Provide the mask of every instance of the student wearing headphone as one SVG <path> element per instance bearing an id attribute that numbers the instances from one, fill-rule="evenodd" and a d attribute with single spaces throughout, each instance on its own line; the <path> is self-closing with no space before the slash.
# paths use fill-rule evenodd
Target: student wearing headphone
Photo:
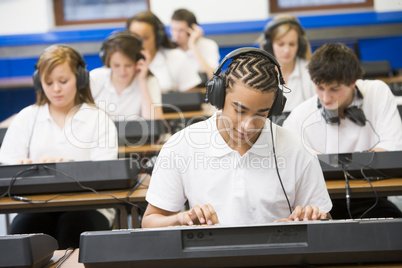
<path id="1" fill-rule="evenodd" d="M 116 127 L 105 112 L 96 107 L 92 98 L 89 86 L 89 76 L 84 59 L 77 51 L 67 45 L 54 45 L 49 47 L 41 54 L 35 67 L 36 70 L 33 75 L 34 85 L 37 95 L 37 100 L 35 104 L 27 107 L 20 111 L 9 126 L 0 150 L 0 162 L 8 164 L 20 164 L 71 161 L 102 160 L 117 159 L 118 152 Z M 113 210 L 91 210 L 88 211 L 54 212 L 44 213 L 20 213 L 14 218 L 10 229 L 12 234 L 37 233 L 46 233 L 58 239 L 60 249 L 79 246 L 79 236 L 82 231 L 110 229 L 114 218 Z"/>
<path id="2" fill-rule="evenodd" d="M 256 48 L 241 48 L 228 54 L 214 72 L 214 76 L 207 84 L 207 97 L 209 102 L 219 110 L 209 119 L 192 125 L 173 135 L 163 147 L 155 165 L 146 198 L 148 205 L 141 225 L 146 228 L 176 225 L 211 224 L 235 225 L 268 223 L 276 220 L 289 221 L 316 220 L 329 217 L 327 213 L 332 206 L 317 157 L 303 147 L 297 136 L 270 122 L 269 118 L 282 112 L 286 99 L 279 88 L 277 66 L 279 71 L 279 81 L 284 84 L 278 63 L 271 54 Z M 232 60 L 225 74 L 220 74 L 222 67 L 230 59 Z M 188 200 L 190 210 L 180 211 Z"/>
<path id="3" fill-rule="evenodd" d="M 387 151 L 402 150 L 402 125 L 395 99 L 387 85 L 379 80 L 361 80 L 363 73 L 357 57 L 351 48 L 339 43 L 330 43 L 324 45 L 315 51 L 309 64 L 308 69 L 315 86 L 316 95 L 296 107 L 285 121 L 283 126 L 301 136 L 304 143 L 319 153 L 327 154 L 369 151 Z M 391 203 L 384 199 L 380 199 L 376 208 L 365 214 L 366 217 L 402 217 L 401 212 Z M 351 199 L 352 217 L 359 217 L 374 203 L 374 199 Z M 349 218 L 345 205 L 345 200 L 334 202 L 334 207 L 330 214 L 335 218 Z"/>
<path id="4" fill-rule="evenodd" d="M 149 69 L 158 80 L 162 92 L 173 91 L 179 91 L 183 92 L 191 90 L 200 84 L 201 80 L 197 72 L 192 68 L 191 64 L 184 53 L 179 49 L 176 48 L 175 44 L 171 41 L 167 35 L 163 24 L 156 15 L 149 11 L 144 11 L 128 19 L 126 26 L 127 30 L 142 39 L 144 49 L 148 52 L 150 62 Z"/>
<path id="5" fill-rule="evenodd" d="M 261 41 L 261 48 L 275 56 L 281 67 L 287 86 L 291 91 L 285 93 L 287 98 L 287 102 L 284 111 L 289 112 L 293 110 L 296 106 L 314 95 L 314 87 L 306 67 L 311 56 L 311 48 L 304 30 L 297 18 L 288 14 L 281 14 L 276 16 L 265 26 Z"/>
<path id="6" fill-rule="evenodd" d="M 142 50 L 142 44 L 140 39 L 127 32 L 116 32 L 107 37 L 101 46 L 100 57 L 105 67 L 95 69 L 90 72 L 90 81 L 92 94 L 97 105 L 105 109 L 114 121 L 134 120 L 136 117 L 140 116 L 148 120 L 161 119 L 163 116 L 162 108 L 157 105 L 161 105 L 161 93 L 157 79 L 148 71 L 149 59 L 149 55 L 148 51 Z"/>
<path id="7" fill-rule="evenodd" d="M 176 9 L 172 16 L 170 28 L 172 39 L 184 53 L 185 52 L 195 70 L 199 73 L 204 73 L 208 79 L 212 79 L 212 73 L 219 64 L 220 57 L 219 48 L 216 42 L 211 39 L 203 38 L 203 30 L 198 24 L 194 13 L 186 9 Z"/>

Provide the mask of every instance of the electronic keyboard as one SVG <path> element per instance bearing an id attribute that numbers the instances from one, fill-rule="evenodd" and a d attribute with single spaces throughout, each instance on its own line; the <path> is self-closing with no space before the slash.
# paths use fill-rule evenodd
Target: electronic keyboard
<path id="1" fill-rule="evenodd" d="M 119 146 L 130 146 L 137 145 L 152 144 L 156 143 L 162 134 L 168 133 L 168 129 L 162 120 L 135 120 L 131 121 L 115 121 L 116 126 L 118 134 L 118 142 Z"/>
<path id="2" fill-rule="evenodd" d="M 380 177 L 385 178 L 398 177 L 402 177 L 402 151 L 388 151 L 384 152 L 361 152 L 337 154 L 319 154 L 318 156 L 324 176 L 325 180 L 334 179 L 344 179 L 344 170 L 356 178 L 364 178 L 362 171 L 368 177 Z"/>
<path id="3" fill-rule="evenodd" d="M 263 225 L 241 226 L 185 226 L 149 229 L 136 229 L 90 232 L 81 233 L 80 243 L 79 262 L 84 263 L 86 267 L 248 267 L 279 265 L 301 265 L 347 263 L 388 262 L 402 261 L 402 219 L 376 219 L 374 220 L 334 220 L 307 222 L 274 223 Z"/>
<path id="4" fill-rule="evenodd" d="M 202 109 L 201 105 L 205 102 L 205 93 L 197 92 L 170 92 L 162 94 L 162 108 L 164 113 L 170 113 L 175 112 L 177 113 L 187 111 L 198 111 Z"/>
<path id="5" fill-rule="evenodd" d="M 78 161 L 36 164 L 16 165 L 6 165 L 0 166 L 0 196 L 10 188 L 10 195 L 49 193 L 76 192 L 79 191 L 89 191 L 81 186 L 89 187 L 96 190 L 128 189 L 136 183 L 139 171 L 139 167 L 135 163 L 131 163 L 130 158 L 122 159 L 99 161 Z"/>
<path id="6" fill-rule="evenodd" d="M 31 267 L 35 268 L 43 267 L 48 264 L 53 255 L 54 251 L 58 249 L 58 244 L 56 239 L 46 234 L 23 234 L 19 235 L 10 235 L 0 236 L 0 267 Z"/>

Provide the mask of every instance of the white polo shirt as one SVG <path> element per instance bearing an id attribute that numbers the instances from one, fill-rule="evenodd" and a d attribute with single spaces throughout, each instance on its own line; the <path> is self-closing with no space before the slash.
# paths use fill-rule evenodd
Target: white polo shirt
<path id="1" fill-rule="evenodd" d="M 117 159 L 118 154 L 117 135 L 117 131 L 115 125 L 104 111 L 84 103 L 72 118 L 65 125 L 62 129 L 55 123 L 49 112 L 49 108 L 47 104 L 41 106 L 33 105 L 27 107 L 19 112 L 9 126 L 0 149 L 0 162 L 4 164 L 14 164 L 18 161 L 28 157 L 35 162 L 40 158 L 44 156 L 50 156 L 58 158 L 65 158 L 78 161 L 95 160 L 102 160 Z"/>
<path id="2" fill-rule="evenodd" d="M 179 211 L 188 199 L 190 207 L 196 205 L 211 204 L 217 212 L 220 223 L 226 225 L 257 224 L 270 222 L 290 216 L 289 208 L 277 175 L 272 154 L 272 146 L 268 120 L 259 138 L 250 150 L 242 156 L 228 146 L 219 133 L 216 126 L 217 117 L 221 112 L 217 112 L 208 120 L 194 124 L 173 135 L 163 147 L 159 155 L 152 176 L 146 199 L 151 204 L 161 209 L 173 212 Z M 304 206 L 308 205 L 317 206 L 323 211 L 328 212 L 332 207 L 323 176 L 318 160 L 314 153 L 303 148 L 299 139 L 291 133 L 273 124 L 274 137 L 280 175 L 293 210 L 298 205 Z"/>
<path id="3" fill-rule="evenodd" d="M 119 95 L 111 81 L 111 68 L 98 68 L 90 71 L 90 84 L 92 95 L 97 106 L 105 110 L 110 116 L 113 121 L 117 121 L 132 120 L 141 115 L 141 111 L 142 99 L 140 87 L 136 78 L 134 78 L 131 84 L 125 89 Z M 147 80 L 148 89 L 153 103 L 156 104 L 161 104 L 161 93 L 157 79 L 153 76 L 149 76 Z"/>
<path id="4" fill-rule="evenodd" d="M 308 63 L 309 62 L 299 57 L 296 57 L 295 67 L 285 84 L 291 91 L 284 88 L 284 95 L 287 99 L 285 106 L 284 111 L 289 112 L 291 111 L 298 105 L 315 95 L 315 91 L 314 84 L 311 80 L 307 67 Z"/>
<path id="5" fill-rule="evenodd" d="M 219 52 L 219 48 L 217 44 L 214 40 L 202 37 L 197 41 L 196 46 L 198 50 L 201 54 L 204 59 L 211 67 L 216 68 L 219 64 L 220 56 Z M 198 62 L 192 50 L 188 49 L 189 50 L 185 51 L 186 54 L 191 63 L 191 64 L 196 72 L 200 72 L 200 67 Z"/>
<path id="6" fill-rule="evenodd" d="M 159 48 L 154 58 L 149 67 L 149 69 L 152 73 L 158 80 L 161 91 L 185 91 L 195 87 L 202 82 L 198 74 L 191 65 L 191 64 L 184 52 L 177 48 L 173 49 Z"/>
<path id="7" fill-rule="evenodd" d="M 384 82 L 377 80 L 357 80 L 356 84 L 363 96 L 362 105 L 361 107 L 366 117 L 367 121 L 365 126 L 359 126 L 347 118 L 340 120 L 340 124 L 327 124 L 321 114 L 321 109 L 317 108 L 317 95 L 311 98 L 294 109 L 287 119 L 284 122 L 283 127 L 288 129 L 300 136 L 305 144 L 320 153 L 343 153 L 369 150 L 374 147 L 380 148 L 391 151 L 402 150 L 402 127 L 401 118 L 398 112 L 395 99 L 389 88 Z"/>

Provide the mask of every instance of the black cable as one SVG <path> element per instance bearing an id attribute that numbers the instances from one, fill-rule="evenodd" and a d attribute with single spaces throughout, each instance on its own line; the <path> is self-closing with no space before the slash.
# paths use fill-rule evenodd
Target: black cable
<path id="1" fill-rule="evenodd" d="M 270 127 L 272 143 L 273 152 L 275 164 L 277 175 L 281 185 L 283 191 L 286 198 L 287 203 L 289 208 L 290 214 L 291 216 L 292 212 L 292 211 L 290 203 L 284 187 L 281 178 L 278 167 L 276 153 L 274 144 L 273 131 L 272 125 L 272 121 L 270 119 Z"/>
<path id="2" fill-rule="evenodd" d="M 360 217 L 361 218 L 362 218 L 371 210 L 375 207 L 378 203 L 379 198 L 377 193 L 374 187 L 370 181 L 367 177 L 364 172 L 364 168 L 367 166 L 371 165 L 372 161 L 373 162 L 375 154 L 375 151 L 373 151 L 373 155 L 371 160 L 366 166 L 362 166 L 360 171 L 363 176 L 370 185 L 373 191 L 375 196 L 375 200 L 374 204 L 363 213 Z"/>
<path id="3" fill-rule="evenodd" d="M 144 174 L 143 176 L 134 186 L 127 194 L 126 196 L 129 197 L 137 188 L 138 190 L 138 188 L 146 178 L 147 178 L 148 174 Z"/>
<path id="4" fill-rule="evenodd" d="M 376 152 L 374 151 L 372 151 L 372 156 L 370 160 L 367 164 L 361 164 L 354 161 L 351 159 L 347 158 L 345 159 L 349 161 L 352 163 L 360 165 L 361 167 L 360 171 L 362 175 L 364 180 L 368 182 L 375 196 L 375 200 L 374 204 L 363 213 L 359 218 L 362 218 L 378 204 L 378 200 L 379 200 L 378 194 L 371 182 L 371 181 L 366 175 L 364 172 L 365 167 L 366 168 L 370 168 L 369 166 L 371 165 L 374 160 L 374 159 Z M 344 169 L 345 179 L 346 181 L 348 177 L 351 178 L 355 180 L 357 180 L 358 179 L 352 176 Z M 372 170 L 374 170 L 380 173 L 378 170 L 374 169 Z M 349 216 L 351 216 L 350 212 L 348 211 L 349 212 Z M 344 168 L 344 166 L 342 163 L 342 167 Z"/>
<path id="5" fill-rule="evenodd" d="M 138 205 L 134 203 L 121 199 L 109 194 L 103 194 L 94 189 L 93 188 L 82 185 L 77 179 L 63 172 L 45 165 L 44 168 L 55 171 L 56 172 L 72 180 L 78 184 L 82 189 L 90 191 L 98 195 L 112 197 L 112 198 L 121 202 L 126 203 L 130 205 L 134 206 L 141 209 L 142 208 Z"/>
<path id="6" fill-rule="evenodd" d="M 344 165 L 342 165 L 342 168 L 344 172 L 345 184 L 345 191 L 346 205 L 348 213 L 350 219 L 353 219 L 350 208 L 350 198 L 351 200 L 350 187 L 348 177 L 348 173 L 347 173 Z"/>
<path id="7" fill-rule="evenodd" d="M 57 260 L 48 264 L 42 268 L 48 268 L 57 264 L 56 268 L 60 267 L 62 263 L 69 258 L 74 251 L 76 249 L 72 248 L 67 248 L 62 256 Z M 72 250 L 69 252 L 67 251 Z"/>
<path id="8" fill-rule="evenodd" d="M 29 167 L 16 173 L 11 179 L 8 187 L 6 192 L 1 195 L 0 198 L 7 196 L 12 199 L 18 201 L 23 201 L 28 202 L 31 200 L 20 196 L 12 195 L 11 194 L 11 190 L 15 182 L 18 178 L 20 176 L 24 173 L 25 173 L 32 170 L 37 170 L 38 168 L 38 166 L 37 165 L 33 165 Z"/>

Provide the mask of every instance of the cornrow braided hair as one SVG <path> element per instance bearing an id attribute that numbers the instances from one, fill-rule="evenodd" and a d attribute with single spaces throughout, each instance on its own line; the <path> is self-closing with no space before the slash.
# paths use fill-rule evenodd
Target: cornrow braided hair
<path id="1" fill-rule="evenodd" d="M 264 92 L 277 91 L 279 82 L 278 79 L 278 73 L 275 68 L 276 66 L 271 60 L 263 55 L 256 53 L 251 52 L 240 55 L 232 60 L 228 67 L 227 71 L 225 73 L 226 78 L 225 89 L 230 89 L 235 82 L 241 82 L 246 86 L 250 88 Z"/>

